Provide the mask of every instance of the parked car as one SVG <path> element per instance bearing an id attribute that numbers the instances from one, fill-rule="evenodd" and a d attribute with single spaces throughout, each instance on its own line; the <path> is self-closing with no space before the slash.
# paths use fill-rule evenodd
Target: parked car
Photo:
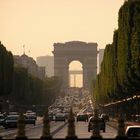
<path id="1" fill-rule="evenodd" d="M 6 129 L 10 127 L 15 127 L 16 128 L 17 127 L 17 123 L 18 121 L 19 115 L 8 115 L 5 120 L 4 126 L 5 128 Z"/>
<path id="2" fill-rule="evenodd" d="M 13 112 L 9 112 L 8 115 L 19 115 L 19 113 L 15 111 L 11 111 Z"/>
<path id="3" fill-rule="evenodd" d="M 37 118 L 36 112 L 34 112 L 30 110 L 29 110 L 27 111 L 26 111 L 25 115 L 30 115 L 35 117 L 36 120 Z"/>
<path id="4" fill-rule="evenodd" d="M 136 125 L 132 126 L 127 126 L 125 133 L 125 135 L 129 138 L 140 138 L 140 126 Z"/>
<path id="5" fill-rule="evenodd" d="M 53 114 L 49 114 L 49 119 L 50 121 L 54 121 L 55 119 L 54 120 L 54 115 Z"/>
<path id="6" fill-rule="evenodd" d="M 105 120 L 101 118 L 99 118 L 99 130 L 103 130 L 101 131 L 105 132 Z M 90 132 L 90 130 L 93 130 L 93 124 L 94 126 L 93 121 L 94 120 L 93 116 L 89 118 L 88 128 L 88 132 Z"/>
<path id="7" fill-rule="evenodd" d="M 6 117 L 2 114 L 0 114 L 0 126 L 4 126 Z"/>
<path id="8" fill-rule="evenodd" d="M 25 114 L 25 124 L 34 124 L 35 126 L 36 120 L 36 116 L 35 116 L 31 114 Z"/>
<path id="9" fill-rule="evenodd" d="M 65 114 L 63 113 L 57 113 L 55 116 L 55 121 L 65 121 Z"/>

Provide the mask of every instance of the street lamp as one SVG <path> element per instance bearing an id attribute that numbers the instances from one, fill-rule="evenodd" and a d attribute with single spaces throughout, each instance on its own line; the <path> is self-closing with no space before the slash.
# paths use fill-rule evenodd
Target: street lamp
<path id="1" fill-rule="evenodd" d="M 34 113 L 35 111 L 36 113 L 36 105 L 32 105 Z"/>
<path id="2" fill-rule="evenodd" d="M 9 100 L 6 100 L 6 111 L 8 115 L 9 112 Z"/>

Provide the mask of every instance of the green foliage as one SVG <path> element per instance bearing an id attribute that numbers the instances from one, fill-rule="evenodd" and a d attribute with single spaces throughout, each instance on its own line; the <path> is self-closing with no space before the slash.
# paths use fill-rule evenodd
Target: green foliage
<path id="1" fill-rule="evenodd" d="M 30 105 L 35 104 L 40 104 L 42 101 L 42 97 L 41 99 L 43 87 L 43 81 L 41 81 L 41 80 L 30 75 L 28 73 L 27 69 L 22 67 L 15 67 L 14 70 L 14 77 L 13 88 L 13 92 L 12 96 L 13 96 L 16 103 L 19 104 L 29 104 L 27 105 L 32 104 Z"/>
<path id="2" fill-rule="evenodd" d="M 119 100 L 136 94 L 136 92 L 139 93 L 140 91 L 139 82 L 140 84 L 140 1 L 138 0 L 129 0 L 124 3 L 124 5 L 120 8 L 119 13 L 118 24 L 118 28 L 119 29 L 114 32 L 113 43 L 106 46 L 104 54 L 104 57 L 101 66 L 101 71 L 97 77 L 95 87 L 94 85 L 93 95 L 96 99 L 98 103 L 105 103 L 109 102 L 113 100 Z"/>
<path id="3" fill-rule="evenodd" d="M 49 102 L 50 103 L 51 103 L 59 96 L 63 96 L 63 91 L 61 91 L 62 83 L 62 79 L 60 77 L 54 76 L 52 77 L 46 77 L 44 81 L 44 87 L 43 85 L 44 89 L 43 87 L 44 91 L 44 103 L 45 101 L 45 100 Z"/>
<path id="4" fill-rule="evenodd" d="M 1 44 L 1 41 L 0 44 L 0 96 L 3 95 L 1 96 L 5 95 L 9 95 L 12 91 L 12 87 L 13 73 L 13 56 L 11 52 L 7 51 L 5 47 Z"/>
<path id="5" fill-rule="evenodd" d="M 13 96 L 15 99 L 16 100 L 20 102 L 24 102 L 25 100 L 25 95 L 27 92 L 26 93 L 27 89 L 28 81 L 27 83 L 28 79 L 28 74 L 27 69 L 19 67 L 15 67 L 14 70 L 14 78 L 13 82 L 14 80 L 13 85 Z"/>

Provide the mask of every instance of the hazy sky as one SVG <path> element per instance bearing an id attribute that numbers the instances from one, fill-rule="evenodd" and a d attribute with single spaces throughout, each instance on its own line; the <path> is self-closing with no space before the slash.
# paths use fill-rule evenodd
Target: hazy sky
<path id="1" fill-rule="evenodd" d="M 98 48 L 105 48 L 105 44 L 112 43 L 113 32 L 118 26 L 118 11 L 122 4 L 123 4 L 124 0 L 0 0 L 0 40 L 8 50 L 11 50 L 13 54 L 21 55 L 23 52 L 23 43 L 26 47 L 26 53 L 30 56 L 36 58 L 37 56 L 52 55 L 53 47 L 53 43 L 60 42 L 64 43 L 64 42 L 77 40 L 81 41 L 92 42 L 98 42 Z"/>

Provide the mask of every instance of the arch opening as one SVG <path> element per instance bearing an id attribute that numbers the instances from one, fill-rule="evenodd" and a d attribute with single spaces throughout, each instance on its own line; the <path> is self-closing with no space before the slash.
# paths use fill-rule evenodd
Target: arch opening
<path id="1" fill-rule="evenodd" d="M 75 60 L 71 62 L 70 61 L 69 68 L 69 87 L 80 87 L 78 88 L 83 87 L 83 66 L 81 62 L 76 60 Z"/>

